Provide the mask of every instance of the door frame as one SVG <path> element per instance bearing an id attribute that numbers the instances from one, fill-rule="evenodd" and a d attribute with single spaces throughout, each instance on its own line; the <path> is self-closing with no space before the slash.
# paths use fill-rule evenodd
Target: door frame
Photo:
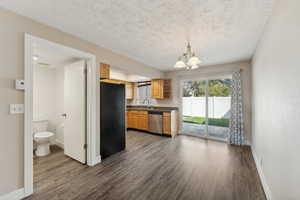
<path id="1" fill-rule="evenodd" d="M 231 77 L 231 73 L 230 75 L 225 74 L 223 75 L 218 75 L 220 76 L 214 75 L 206 77 L 204 76 L 196 78 L 198 77 L 196 77 L 181 79 L 180 82 L 180 99 L 179 101 L 181 109 L 180 110 L 180 134 L 188 135 L 189 134 L 184 134 L 182 129 L 183 125 L 183 100 L 182 102 L 183 94 L 183 90 L 184 82 L 189 81 L 205 81 L 207 86 L 208 86 L 208 83 L 209 80 L 213 80 L 218 79 Z M 208 120 L 206 121 L 206 132 L 205 136 L 194 136 L 196 137 L 222 142 L 228 143 L 229 141 L 229 137 L 225 140 L 218 138 L 209 136 L 208 129 Z M 206 101 L 205 106 L 205 117 L 208 119 L 208 88 L 209 87 L 206 87 L 205 90 L 205 97 Z"/>
<path id="2" fill-rule="evenodd" d="M 24 193 L 25 197 L 31 195 L 33 192 L 33 121 L 33 61 L 32 61 L 34 45 L 39 44 L 54 49 L 58 49 L 62 51 L 70 53 L 75 56 L 85 59 L 87 63 L 87 97 L 86 102 L 87 107 L 86 109 L 87 113 L 86 117 L 87 125 L 87 166 L 93 166 L 100 162 L 101 162 L 101 157 L 96 155 L 97 151 L 97 105 L 98 85 L 99 77 L 98 79 L 99 70 L 96 64 L 96 56 L 92 54 L 72 48 L 53 42 L 25 33 L 24 36 L 24 56 L 25 90 L 24 105 L 25 109 L 24 116 Z"/>

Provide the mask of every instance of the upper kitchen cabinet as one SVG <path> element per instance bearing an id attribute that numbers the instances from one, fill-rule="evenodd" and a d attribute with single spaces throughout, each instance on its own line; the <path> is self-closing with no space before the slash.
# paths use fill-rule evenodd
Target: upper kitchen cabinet
<path id="1" fill-rule="evenodd" d="M 171 79 L 152 79 L 151 84 L 152 94 L 152 98 L 157 99 L 163 99 L 170 98 L 171 94 Z"/>
<path id="2" fill-rule="evenodd" d="M 125 83 L 126 89 L 126 93 L 125 91 L 126 95 L 126 99 L 133 99 L 134 97 L 134 83 L 132 82 L 127 82 Z"/>
<path id="3" fill-rule="evenodd" d="M 109 79 L 110 77 L 110 65 L 108 64 L 100 63 L 100 79 Z"/>

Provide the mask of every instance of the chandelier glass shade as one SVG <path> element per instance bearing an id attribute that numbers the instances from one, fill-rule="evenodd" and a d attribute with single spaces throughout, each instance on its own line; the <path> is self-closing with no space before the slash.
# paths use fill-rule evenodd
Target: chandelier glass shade
<path id="1" fill-rule="evenodd" d="M 174 66 L 176 68 L 180 69 L 185 68 L 189 70 L 191 69 L 195 69 L 199 68 L 201 61 L 198 57 L 196 57 L 194 52 L 192 52 L 190 43 L 188 43 L 187 47 L 187 51 L 181 56 L 178 59 L 178 60 Z"/>

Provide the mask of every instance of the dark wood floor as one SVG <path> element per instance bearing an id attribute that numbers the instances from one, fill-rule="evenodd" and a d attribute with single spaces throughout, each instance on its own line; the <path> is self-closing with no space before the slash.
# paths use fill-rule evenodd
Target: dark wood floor
<path id="1" fill-rule="evenodd" d="M 106 159 L 100 164 L 94 167 L 88 167 L 77 162 L 65 156 L 62 150 L 55 147 L 51 155 L 41 158 L 34 158 L 34 195 L 26 199 L 53 200 L 67 200 L 71 199 L 78 200 L 92 200 L 96 199 L 123 200 L 131 199 L 138 200 L 180 199 L 191 200 L 266 200 L 265 196 L 261 186 L 255 165 L 249 148 L 232 147 L 222 143 L 186 136 L 179 136 L 174 139 L 136 132 L 130 132 L 127 137 L 127 147 L 125 151 Z"/>

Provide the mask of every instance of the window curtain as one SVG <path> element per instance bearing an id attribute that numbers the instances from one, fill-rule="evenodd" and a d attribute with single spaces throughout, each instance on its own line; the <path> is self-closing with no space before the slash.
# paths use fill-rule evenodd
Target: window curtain
<path id="1" fill-rule="evenodd" d="M 241 76 L 241 72 L 239 70 L 238 72 L 234 72 L 232 76 L 232 83 L 231 106 L 231 110 L 230 131 L 230 141 L 229 139 L 230 144 L 237 145 L 244 145 L 245 143 L 244 128 L 243 107 L 242 86 Z"/>

